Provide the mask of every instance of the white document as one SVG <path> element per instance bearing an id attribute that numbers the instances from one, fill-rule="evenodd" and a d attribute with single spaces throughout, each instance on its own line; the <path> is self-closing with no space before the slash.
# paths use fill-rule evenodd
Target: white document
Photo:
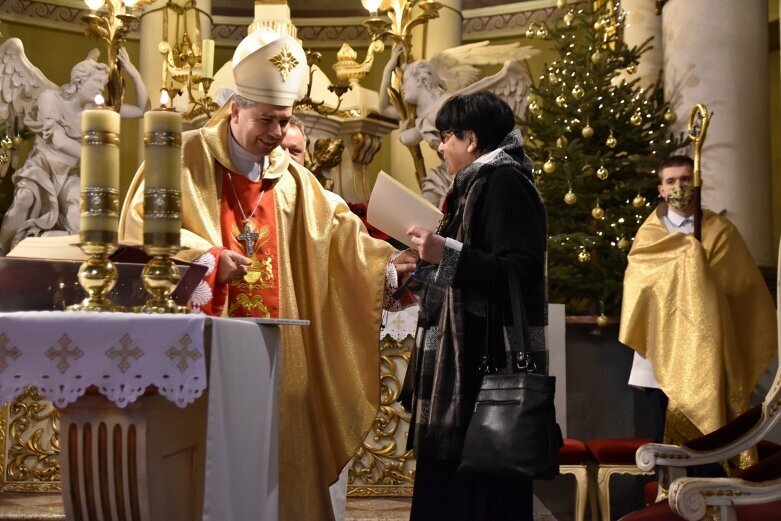
<path id="1" fill-rule="evenodd" d="M 386 234 L 412 248 L 417 249 L 406 233 L 407 229 L 415 224 L 431 230 L 435 230 L 442 217 L 441 211 L 421 196 L 399 182 L 383 171 L 380 171 L 371 195 L 367 209 L 367 219 L 370 224 Z"/>

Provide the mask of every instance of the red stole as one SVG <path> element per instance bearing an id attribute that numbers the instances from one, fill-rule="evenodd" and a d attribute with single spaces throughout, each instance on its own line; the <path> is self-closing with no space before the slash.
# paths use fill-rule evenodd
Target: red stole
<path id="1" fill-rule="evenodd" d="M 227 169 L 222 168 L 222 183 L 220 207 L 220 217 L 223 243 L 224 247 L 251 258 L 253 262 L 246 276 L 242 279 L 230 283 L 228 290 L 228 315 L 236 317 L 246 316 L 268 318 L 279 318 L 279 270 L 277 240 L 278 240 L 274 200 L 273 181 L 262 180 L 254 182 L 242 175 L 232 173 L 229 179 Z M 246 242 L 237 238 L 244 232 L 244 214 L 248 218 L 251 232 L 257 235 L 253 243 L 254 255 L 247 255 Z M 264 191 L 259 205 L 262 190 Z"/>

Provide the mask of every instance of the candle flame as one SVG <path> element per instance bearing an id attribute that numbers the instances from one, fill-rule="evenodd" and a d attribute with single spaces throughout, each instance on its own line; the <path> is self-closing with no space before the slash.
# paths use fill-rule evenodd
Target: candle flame
<path id="1" fill-rule="evenodd" d="M 160 104 L 161 108 L 168 108 L 169 104 L 171 103 L 171 99 L 167 91 L 162 89 L 160 97 Z"/>
<path id="2" fill-rule="evenodd" d="M 97 94 L 95 97 L 94 101 L 95 105 L 99 107 L 104 105 L 105 101 L 102 95 L 101 94 Z"/>

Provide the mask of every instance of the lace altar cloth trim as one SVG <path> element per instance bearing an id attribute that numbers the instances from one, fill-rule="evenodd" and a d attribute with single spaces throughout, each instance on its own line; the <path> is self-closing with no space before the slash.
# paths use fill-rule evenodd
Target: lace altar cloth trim
<path id="1" fill-rule="evenodd" d="M 395 341 L 402 341 L 408 336 L 414 336 L 416 333 L 416 329 L 419 307 L 418 305 L 413 305 L 398 311 L 387 311 L 384 317 L 382 329 L 380 333 L 381 338 L 390 335 Z"/>
<path id="2" fill-rule="evenodd" d="M 29 386 L 35 386 L 41 394 L 61 409 L 84 394 L 88 386 L 95 385 L 99 392 L 119 407 L 132 403 L 151 385 L 157 386 L 159 393 L 183 408 L 201 395 L 207 384 L 204 349 L 204 325 L 206 317 L 202 315 L 145 315 L 125 313 L 65 312 L 40 312 L 0 313 L 0 405 L 9 402 Z"/>

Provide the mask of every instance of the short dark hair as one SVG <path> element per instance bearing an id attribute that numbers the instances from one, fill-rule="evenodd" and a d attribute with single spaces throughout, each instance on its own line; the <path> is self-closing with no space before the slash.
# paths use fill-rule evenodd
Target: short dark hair
<path id="1" fill-rule="evenodd" d="M 665 168 L 671 167 L 675 167 L 688 166 L 694 169 L 694 163 L 693 159 L 688 156 L 684 155 L 674 155 L 667 158 L 661 162 L 657 170 L 658 177 L 661 183 L 662 179 L 662 173 Z"/>
<path id="2" fill-rule="evenodd" d="M 512 131 L 515 126 L 515 119 L 511 108 L 506 102 L 496 95 L 487 91 L 480 91 L 475 93 L 453 96 L 442 105 L 437 114 L 435 124 L 438 131 L 471 131 L 475 133 L 477 140 L 477 149 L 482 152 L 491 151 L 499 147 L 506 135 Z"/>

